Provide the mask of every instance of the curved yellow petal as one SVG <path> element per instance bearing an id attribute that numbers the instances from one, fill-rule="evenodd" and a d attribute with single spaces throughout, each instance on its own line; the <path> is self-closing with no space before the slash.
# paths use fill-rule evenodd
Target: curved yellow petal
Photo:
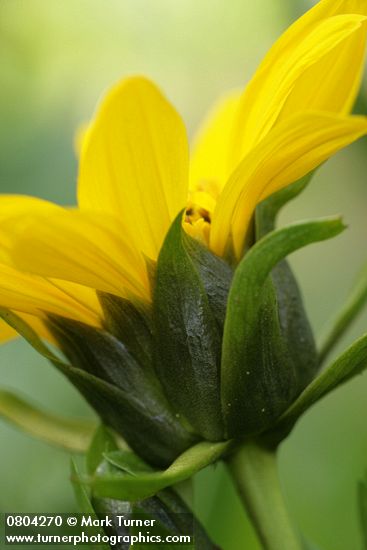
<path id="1" fill-rule="evenodd" d="M 215 185 L 217 189 L 217 194 L 221 191 L 230 173 L 230 153 L 229 149 L 234 128 L 235 118 L 239 104 L 239 100 L 241 95 L 239 91 L 234 91 L 221 98 L 217 101 L 208 114 L 193 141 L 192 152 L 190 166 L 190 191 L 196 191 L 206 187 L 211 183 Z"/>
<path id="2" fill-rule="evenodd" d="M 257 204 L 271 194 L 304 176 L 340 149 L 367 133 L 367 118 L 308 112 L 295 115 L 278 124 L 242 161 L 227 183 L 218 201 L 212 220 L 210 238 L 210 248 L 220 256 L 224 253 L 227 241 L 231 235 L 237 259 L 241 257 L 247 229 L 252 215 Z"/>
<path id="3" fill-rule="evenodd" d="M 124 296 L 129 292 L 144 298 L 149 298 L 149 285 L 145 260 L 141 253 L 131 246 L 125 235 L 116 231 L 116 225 L 113 220 L 96 212 L 92 213 L 69 210 L 65 210 L 50 217 L 45 217 L 40 215 L 28 216 L 28 225 L 22 223 L 21 230 L 15 239 L 12 258 L 17 268 L 40 276 L 67 281 Z"/>
<path id="4" fill-rule="evenodd" d="M 35 276 L 28 273 L 24 273 L 8 265 L 0 263 L 0 306 L 5 308 L 32 315 L 42 318 L 45 312 L 52 313 L 88 323 L 97 326 L 101 324 L 100 317 L 69 296 L 42 277 Z"/>
<path id="5" fill-rule="evenodd" d="M 1 221 L 22 215 L 26 215 L 30 212 L 51 213 L 60 209 L 61 207 L 54 203 L 33 196 L 12 194 L 0 194 L 0 221 Z"/>
<path id="6" fill-rule="evenodd" d="M 63 209 L 55 204 L 35 197 L 20 195 L 0 195 L 0 261 L 4 264 L 0 266 L 0 303 L 2 307 L 19 307 L 17 313 L 23 318 L 43 337 L 53 342 L 53 339 L 41 319 L 37 319 L 36 315 L 43 315 L 43 311 L 55 313 L 96 325 L 101 324 L 102 313 L 95 294 L 89 289 L 74 289 L 70 291 L 56 289 L 52 283 L 41 278 L 38 280 L 34 277 L 18 271 L 13 264 L 10 253 L 14 243 L 14 228 L 12 224 L 16 222 L 18 232 L 20 224 L 27 224 L 28 216 L 37 213 L 50 217 Z M 27 315 L 24 311 L 34 313 L 34 315 Z M 84 301 L 80 301 L 80 295 L 84 296 Z M 88 291 L 88 300 L 86 295 Z"/>
<path id="7" fill-rule="evenodd" d="M 30 217 L 37 214 L 50 218 L 57 213 L 63 212 L 64 208 L 50 202 L 34 197 L 23 195 L 0 195 L 0 261 L 15 268 L 11 255 L 11 251 L 14 245 L 14 234 L 19 233 L 21 226 L 28 226 Z M 56 286 L 78 303 L 98 317 L 102 318 L 102 310 L 95 291 L 90 288 L 85 287 L 68 282 L 57 282 L 55 281 L 50 284 Z"/>
<path id="8" fill-rule="evenodd" d="M 95 211 L 114 216 L 118 224 L 118 231 L 124 234 L 131 245 L 151 259 L 156 259 L 167 231 L 173 219 L 186 204 L 188 184 L 188 148 L 185 128 L 178 114 L 155 86 L 147 79 L 135 77 L 123 81 L 115 86 L 103 100 L 95 118 L 88 131 L 81 155 L 78 189 L 78 201 L 81 209 Z"/>
<path id="9" fill-rule="evenodd" d="M 277 122 L 301 110 L 319 110 L 344 114 L 348 114 L 353 107 L 361 82 L 364 64 L 366 37 L 366 24 L 362 24 L 350 37 L 302 74 L 285 103 L 278 117 Z"/>
<path id="10" fill-rule="evenodd" d="M 14 239 L 13 234 L 14 230 L 13 225 L 13 220 L 16 220 L 18 231 L 20 223 L 27 223 L 28 216 L 36 213 L 51 217 L 55 213 L 64 210 L 60 206 L 45 200 L 25 195 L 10 195 L 4 194 L 0 196 L 0 261 L 12 264 L 8 251 L 12 248 Z"/>
<path id="11" fill-rule="evenodd" d="M 245 90 L 241 99 L 233 140 L 232 166 L 235 167 L 244 155 L 261 140 L 276 122 L 297 112 L 308 110 L 325 110 L 330 112 L 345 113 L 351 108 L 360 82 L 363 63 L 367 28 L 366 22 L 367 2 L 363 1 L 329 1 L 321 2 L 286 31 L 270 50 Z"/>

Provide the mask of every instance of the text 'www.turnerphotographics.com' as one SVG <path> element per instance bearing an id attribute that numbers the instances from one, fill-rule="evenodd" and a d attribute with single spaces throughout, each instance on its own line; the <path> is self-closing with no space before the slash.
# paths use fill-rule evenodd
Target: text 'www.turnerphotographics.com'
<path id="1" fill-rule="evenodd" d="M 171 526 L 180 526 L 180 532 L 171 529 L 167 530 L 167 518 L 162 518 L 159 513 L 155 515 L 133 514 L 100 515 L 100 516 L 84 514 L 4 514 L 3 519 L 4 533 L 3 538 L 5 545 L 42 545 L 46 544 L 61 545 L 109 545 L 113 547 L 125 543 L 131 546 L 135 544 L 154 545 L 192 545 L 194 541 L 194 531 L 193 516 L 189 514 L 171 514 L 169 520 Z"/>

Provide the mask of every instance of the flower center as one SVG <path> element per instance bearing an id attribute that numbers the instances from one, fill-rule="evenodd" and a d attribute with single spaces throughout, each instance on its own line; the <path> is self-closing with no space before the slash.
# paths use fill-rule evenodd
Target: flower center
<path id="1" fill-rule="evenodd" d="M 210 224 L 211 223 L 211 219 L 210 212 L 207 210 L 196 205 L 192 205 L 186 209 L 185 216 L 185 222 L 192 224 L 196 223 L 199 219 L 203 219 L 205 223 L 206 222 Z"/>
<path id="2" fill-rule="evenodd" d="M 211 219 L 219 193 L 218 184 L 214 181 L 203 180 L 194 186 L 189 195 L 188 205 L 185 213 L 184 228 L 190 235 L 207 245 L 209 242 L 209 236 Z"/>

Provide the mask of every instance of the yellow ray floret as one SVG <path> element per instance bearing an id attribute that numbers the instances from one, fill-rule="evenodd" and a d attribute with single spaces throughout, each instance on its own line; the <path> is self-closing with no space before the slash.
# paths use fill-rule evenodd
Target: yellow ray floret
<path id="1" fill-rule="evenodd" d="M 90 324 L 100 324 L 97 315 L 86 307 L 54 286 L 50 281 L 37 276 L 22 272 L 7 265 L 0 263 L 0 301 L 1 307 L 12 309 L 22 312 L 44 317 L 44 312 L 48 312 L 86 322 Z"/>
<path id="2" fill-rule="evenodd" d="M 149 285 L 145 261 L 143 256 L 137 249 L 133 248 L 122 231 L 118 232 L 115 220 L 106 215 L 102 217 L 100 213 L 82 212 L 75 210 L 64 210 L 48 218 L 36 214 L 27 216 L 27 225 L 22 227 L 22 236 L 17 239 L 12 254 L 13 261 L 19 268 L 41 276 L 70 281 L 108 292 L 123 296 L 128 292 L 144 298 L 149 297 Z"/>
<path id="3" fill-rule="evenodd" d="M 347 2 L 329 1 L 321 2 L 286 31 L 270 50 L 245 90 L 241 99 L 232 142 L 232 166 L 236 165 L 246 152 L 256 145 L 279 119 L 304 110 L 324 110 L 332 112 L 346 113 L 351 109 L 359 87 L 364 55 L 367 29 L 366 24 L 367 4 L 365 0 L 358 2 Z"/>
<path id="4" fill-rule="evenodd" d="M 58 282 L 21 271 L 15 267 L 12 257 L 14 244 L 26 228 L 31 216 L 42 215 L 44 220 L 48 220 L 58 213 L 63 212 L 63 208 L 43 200 L 27 196 L 7 195 L 2 195 L 0 201 L 0 274 L 1 279 L 0 292 L 0 307 L 7 307 L 15 310 L 21 317 L 27 317 L 27 321 L 41 337 L 51 338 L 42 321 L 38 320 L 36 316 L 43 316 L 45 312 L 58 314 L 94 325 L 100 325 L 102 316 L 101 309 L 94 290 L 69 282 Z"/>
<path id="5" fill-rule="evenodd" d="M 81 153 L 78 189 L 78 201 L 80 209 L 101 212 L 114 216 L 118 223 L 118 231 L 123 233 L 132 246 L 152 259 L 156 259 L 166 233 L 171 222 L 186 202 L 188 181 L 188 147 L 185 128 L 181 118 L 153 83 L 144 78 L 136 77 L 127 79 L 116 85 L 106 96 L 89 128 Z"/>
<path id="6" fill-rule="evenodd" d="M 210 185 L 215 186 L 215 192 L 217 196 L 221 191 L 228 178 L 230 171 L 230 147 L 235 119 L 239 105 L 240 95 L 240 91 L 234 91 L 225 95 L 217 101 L 205 118 L 203 123 L 196 135 L 193 143 L 190 167 L 190 191 L 195 192 L 204 185 L 207 187 Z"/>
<path id="7" fill-rule="evenodd" d="M 242 94 L 229 94 L 219 101 L 210 112 L 194 141 L 193 154 L 190 173 L 190 201 L 196 203 L 196 209 L 206 209 L 207 196 L 199 196 L 195 191 L 204 191 L 216 201 L 227 180 L 240 161 L 275 125 L 296 113 L 316 110 L 345 114 L 351 109 L 359 87 L 362 72 L 367 30 L 366 23 L 367 1 L 327 1 L 319 3 L 289 28 L 273 46 L 261 64 L 255 75 Z"/>
<path id="8" fill-rule="evenodd" d="M 245 157 L 229 180 L 218 200 L 212 219 L 210 238 L 210 248 L 219 255 L 224 254 L 229 236 L 231 235 L 237 258 L 241 256 L 247 228 L 251 217 L 257 204 L 268 196 L 305 175 L 339 150 L 367 133 L 367 118 L 307 112 L 295 115 L 279 124 Z"/>
<path id="9" fill-rule="evenodd" d="M 249 223 L 257 204 L 271 194 L 301 177 L 339 150 L 367 132 L 366 118 L 348 116 L 360 83 L 367 29 L 367 0 L 323 0 L 287 30 L 271 49 L 243 93 L 232 92 L 219 102 L 206 120 L 195 141 L 189 175 L 186 131 L 179 115 L 154 84 L 142 77 L 129 78 L 115 85 L 101 103 L 88 128 L 81 147 L 78 186 L 78 209 L 68 209 L 31 197 L 4 196 L 0 201 L 0 306 L 41 319 L 40 331 L 45 313 L 55 313 L 96 325 L 102 324 L 102 314 L 95 290 L 101 290 L 125 297 L 133 295 L 146 300 L 152 299 L 147 265 L 156 260 L 169 227 L 178 212 L 185 208 L 184 227 L 189 234 L 205 243 L 217 254 L 224 255 L 229 242 L 233 245 L 236 257 L 240 260 Z"/>

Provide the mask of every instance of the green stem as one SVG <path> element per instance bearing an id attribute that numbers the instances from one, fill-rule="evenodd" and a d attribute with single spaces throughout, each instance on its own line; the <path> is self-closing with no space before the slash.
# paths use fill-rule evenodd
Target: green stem
<path id="1" fill-rule="evenodd" d="M 279 483 L 275 453 L 267 450 L 252 442 L 247 442 L 229 458 L 228 462 L 230 471 L 236 487 L 256 530 L 264 550 L 302 550 L 303 546 L 299 541 L 288 515 Z"/>

